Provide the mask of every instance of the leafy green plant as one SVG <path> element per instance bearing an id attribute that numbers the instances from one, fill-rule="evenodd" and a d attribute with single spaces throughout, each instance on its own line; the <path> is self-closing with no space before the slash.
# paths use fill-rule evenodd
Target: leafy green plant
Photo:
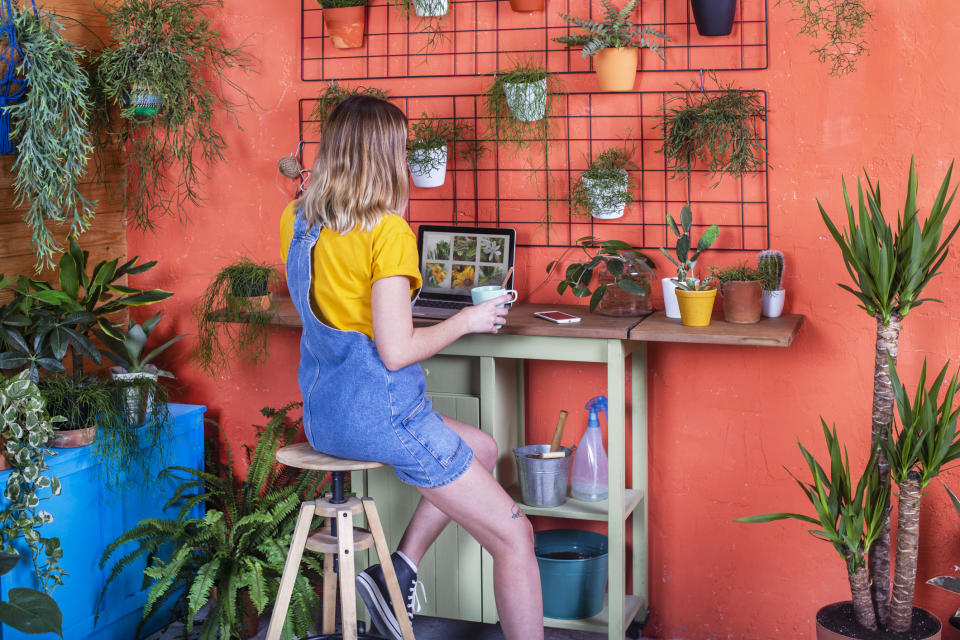
<path id="1" fill-rule="evenodd" d="M 785 1 L 799 13 L 800 33 L 819 41 L 823 32 L 823 41 L 811 51 L 821 63 L 830 63 L 830 75 L 841 76 L 855 71 L 859 57 L 868 51 L 865 32 L 870 27 L 873 15 L 867 9 L 865 0 L 778 0 L 778 5 Z"/>
<path id="2" fill-rule="evenodd" d="M 143 355 L 147 343 L 152 333 L 162 318 L 161 313 L 157 313 L 141 325 L 134 320 L 130 320 L 125 330 L 119 329 L 120 338 L 101 332 L 97 333 L 98 337 L 107 348 L 105 355 L 124 369 L 123 373 L 155 373 L 160 376 L 173 377 L 171 373 L 157 369 L 154 365 L 150 364 L 153 359 L 185 336 L 185 334 L 178 335 L 152 350 L 148 354 Z"/>
<path id="3" fill-rule="evenodd" d="M 633 203 L 633 194 L 637 187 L 636 180 L 630 171 L 639 169 L 632 160 L 635 150 L 625 146 L 605 149 L 590 162 L 586 170 L 570 183 L 568 201 L 572 214 L 590 217 L 592 211 L 601 210 L 618 209 Z"/>
<path id="4" fill-rule="evenodd" d="M 692 210 L 689 203 L 682 208 L 679 228 L 670 213 L 666 213 L 667 225 L 677 238 L 675 251 L 676 258 L 670 255 L 665 248 L 660 248 L 661 252 L 672 262 L 677 269 L 678 288 L 685 290 L 703 290 L 708 287 L 698 287 L 690 276 L 695 268 L 699 256 L 715 242 L 719 233 L 719 227 L 715 224 L 708 227 L 700 238 L 692 255 L 689 253 L 693 243 L 691 234 L 692 224 Z M 707 286 L 711 278 L 707 277 L 702 284 Z"/>
<path id="5" fill-rule="evenodd" d="M 585 236 L 576 241 L 587 258 L 583 261 L 570 264 L 566 270 L 564 279 L 557 284 L 557 292 L 562 295 L 568 288 L 577 298 L 590 297 L 589 307 L 591 312 L 596 309 L 608 288 L 613 287 L 634 295 L 647 295 L 648 291 L 632 277 L 626 267 L 627 263 L 638 266 L 641 271 L 653 276 L 654 263 L 650 258 L 627 243 L 619 240 L 610 240 L 602 241 L 592 236 Z M 594 273 L 602 264 L 613 278 L 610 284 L 600 283 L 591 291 L 590 286 Z M 551 273 L 558 262 L 553 260 L 547 266 L 547 274 Z"/>
<path id="6" fill-rule="evenodd" d="M 444 119 L 424 112 L 421 117 L 410 125 L 410 138 L 407 144 L 408 162 L 412 171 L 423 174 L 429 173 L 441 167 L 447 159 L 431 152 L 444 146 L 452 147 L 456 143 L 462 143 L 459 156 L 472 162 L 483 152 L 483 147 L 473 139 L 475 134 L 470 124 L 463 120 Z"/>
<path id="7" fill-rule="evenodd" d="M 960 595 L 960 578 L 953 576 L 938 576 L 927 581 L 927 583 L 941 588 L 956 594 Z M 945 487 L 949 495 L 954 508 L 958 515 L 960 515 L 960 500 L 949 487 Z M 950 621 L 953 626 L 960 628 L 960 610 L 959 608 Z"/>
<path id="8" fill-rule="evenodd" d="M 367 4 L 367 0 L 317 0 L 318 4 L 320 4 L 322 8 L 326 9 L 331 8 L 346 8 L 351 7 L 364 6 Z"/>
<path id="9" fill-rule="evenodd" d="M 172 598 L 178 602 L 188 633 L 193 631 L 195 614 L 210 600 L 215 585 L 218 593 L 199 629 L 199 640 L 237 638 L 244 631 L 241 612 L 244 593 L 260 615 L 272 603 L 277 591 L 300 502 L 315 498 L 321 490 L 321 476 L 318 472 L 293 470 L 274 461 L 278 448 L 291 442 L 302 429 L 302 420 L 291 420 L 287 414 L 300 404 L 290 404 L 278 410 L 263 409 L 268 425 L 258 428 L 257 445 L 249 455 L 247 473 L 242 482 L 236 480 L 233 460 L 228 446 L 225 466 L 212 456 L 207 471 L 172 466 L 161 473 L 163 479 L 179 483 L 165 509 L 178 508 L 176 518 L 143 520 L 108 545 L 99 562 L 103 569 L 114 559 L 100 599 L 108 586 L 124 569 L 141 557 L 149 563 L 144 573 L 150 584 L 141 624 Z M 318 558 L 307 553 L 295 583 L 290 610 L 283 628 L 283 638 L 304 637 L 310 634 L 319 602 L 311 584 L 322 571 Z M 206 513 L 201 517 L 189 516 L 198 505 L 205 505 Z"/>
<path id="10" fill-rule="evenodd" d="M 735 522 L 752 523 L 766 523 L 778 520 L 793 519 L 818 527 L 807 531 L 816 538 L 829 542 L 845 560 L 856 620 L 864 628 L 876 630 L 878 626 L 871 598 L 869 574 L 866 563 L 869 550 L 882 533 L 889 492 L 888 486 L 881 481 L 875 458 L 871 457 L 855 487 L 846 450 L 841 448 L 835 428 L 831 431 L 821 417 L 821 422 L 829 456 L 829 473 L 802 444 L 798 444 L 812 476 L 812 482 L 803 483 L 788 470 L 814 508 L 815 516 L 781 512 L 740 518 Z"/>
<path id="11" fill-rule="evenodd" d="M 448 35 L 441 28 L 442 21 L 449 14 L 450 4 L 449 0 L 394 0 L 394 3 L 402 15 L 407 18 L 416 17 L 418 21 L 417 30 L 426 35 L 426 41 L 417 53 L 423 54 L 431 52 L 438 47 L 440 43 L 448 39 Z"/>
<path id="12" fill-rule="evenodd" d="M 263 308 L 257 298 L 247 296 L 267 294 L 267 283 L 279 279 L 279 271 L 273 266 L 256 263 L 247 258 L 242 258 L 219 271 L 195 304 L 194 313 L 198 326 L 197 341 L 195 357 L 202 368 L 210 375 L 215 375 L 222 370 L 229 369 L 231 360 L 237 356 L 246 364 L 256 365 L 264 361 L 269 356 L 268 327 L 275 314 L 273 310 Z"/>
<path id="13" fill-rule="evenodd" d="M 116 44 L 100 53 L 93 59 L 100 102 L 101 143 L 114 146 L 122 155 L 123 173 L 120 190 L 130 221 L 140 229 L 154 229 L 157 216 L 174 216 L 183 221 L 187 206 L 201 204 L 205 167 L 225 162 L 226 141 L 217 122 L 226 114 L 235 113 L 240 105 L 225 96 L 228 90 L 250 100 L 247 90 L 231 79 L 231 70 L 249 68 L 252 63 L 243 46 L 227 46 L 208 14 L 222 7 L 222 0 L 119 0 L 101 9 Z M 130 93 L 135 86 L 147 87 L 163 101 L 156 117 L 138 117 Z M 113 122 L 103 115 L 111 104 L 122 107 L 122 118 Z"/>
<path id="14" fill-rule="evenodd" d="M 543 65 L 530 61 L 518 61 L 507 71 L 498 71 L 492 84 L 484 93 L 485 110 L 489 117 L 488 124 L 491 136 L 498 141 L 510 142 L 519 147 L 525 147 L 538 142 L 544 151 L 549 143 L 551 127 L 550 122 L 559 107 L 558 98 L 562 93 L 562 89 L 555 75 L 549 73 Z M 505 87 L 511 85 L 525 85 L 529 87 L 528 91 L 518 90 L 513 108 L 508 103 L 508 96 Z M 518 119 L 517 112 L 530 118 L 542 113 L 541 117 L 528 120 Z"/>
<path id="15" fill-rule="evenodd" d="M 775 250 L 763 250 L 758 255 L 758 262 L 757 267 L 763 277 L 763 289 L 767 291 L 777 291 L 782 289 L 782 281 L 784 270 L 784 258 L 782 252 Z"/>
<path id="16" fill-rule="evenodd" d="M 676 96 L 663 105 L 663 120 L 658 126 L 664 130 L 664 142 L 661 150 L 676 176 L 686 180 L 699 163 L 705 165 L 706 174 L 719 183 L 724 173 L 738 178 L 746 173 L 763 170 L 767 165 L 765 148 L 758 124 L 766 121 L 766 109 L 759 91 L 735 89 L 732 83 L 725 87 L 717 80 L 718 91 L 705 92 L 693 88 L 681 97 Z"/>
<path id="17" fill-rule="evenodd" d="M 561 13 L 561 18 L 583 29 L 585 33 L 558 37 L 553 40 L 571 47 L 576 46 L 582 47 L 583 58 L 591 57 L 603 49 L 632 47 L 640 49 L 645 48 L 652 49 L 662 60 L 664 56 L 659 43 L 648 36 L 652 36 L 666 41 L 670 38 L 663 32 L 648 26 L 636 26 L 630 21 L 630 17 L 639 3 L 639 0 L 629 0 L 622 9 L 617 9 L 610 0 L 600 0 L 604 10 L 604 19 L 598 22 Z"/>
<path id="18" fill-rule="evenodd" d="M 314 122 L 318 132 L 322 133 L 323 128 L 334 108 L 347 98 L 358 95 L 364 95 L 388 101 L 389 97 L 387 92 L 379 88 L 359 86 L 351 88 L 345 87 L 337 81 L 331 81 L 317 99 L 316 104 L 310 116 Z"/>
<path id="19" fill-rule="evenodd" d="M 889 370 L 888 354 L 896 361 L 903 318 L 916 306 L 935 299 L 921 297 L 925 288 L 937 274 L 947 256 L 950 243 L 960 226 L 960 221 L 945 234 L 944 223 L 957 189 L 950 190 L 952 163 L 943 180 L 926 220 L 921 227 L 917 202 L 917 175 L 911 158 L 905 202 L 894 230 L 886 220 L 882 209 L 880 188 L 865 174 L 867 190 L 857 183 L 857 213 L 853 209 L 844 181 L 843 190 L 848 228 L 841 232 L 818 201 L 818 207 L 825 224 L 840 249 L 853 285 L 838 285 L 856 296 L 862 308 L 876 320 L 871 448 L 878 449 L 881 441 L 888 439 L 893 418 L 894 395 Z M 881 624 L 886 624 L 890 600 L 890 528 L 888 515 L 884 532 L 871 550 L 870 571 L 875 607 Z M 888 463 L 880 452 L 878 465 L 885 478 Z"/>
<path id="20" fill-rule="evenodd" d="M 24 100 L 4 107 L 10 122 L 10 135 L 17 148 L 17 156 L 12 167 L 14 207 L 27 207 L 22 216 L 32 231 L 31 243 L 36 256 L 36 270 L 54 266 L 53 258 L 60 248 L 49 224 L 67 225 L 71 234 L 79 234 L 87 229 L 94 216 L 95 204 L 82 195 L 78 186 L 86 173 L 87 162 L 93 152 L 93 137 L 88 127 L 90 112 L 87 76 L 79 62 L 81 51 L 62 36 L 60 23 L 47 13 L 21 7 L 14 2 L 11 15 L 18 44 L 23 53 L 17 71 L 29 83 Z"/>
<path id="21" fill-rule="evenodd" d="M 726 282 L 763 281 L 763 275 L 760 270 L 749 266 L 744 263 L 723 267 L 712 266 L 710 269 L 711 276 L 721 285 Z"/>

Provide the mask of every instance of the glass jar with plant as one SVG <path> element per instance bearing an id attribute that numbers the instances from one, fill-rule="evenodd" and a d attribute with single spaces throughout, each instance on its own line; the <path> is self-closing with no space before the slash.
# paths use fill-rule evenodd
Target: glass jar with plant
<path id="1" fill-rule="evenodd" d="M 557 292 L 561 294 L 569 289 L 578 298 L 590 297 L 589 306 L 591 312 L 596 311 L 604 315 L 619 316 L 641 316 L 653 311 L 650 297 L 654 263 L 650 258 L 627 243 L 619 240 L 602 241 L 592 236 L 585 236 L 576 241 L 585 255 L 585 260 L 567 265 L 564 277 L 557 286 Z M 590 287 L 595 271 L 597 276 L 597 287 L 591 291 Z M 547 273 L 551 274 L 558 261 L 552 261 L 547 267 Z"/>
<path id="2" fill-rule="evenodd" d="M 101 9 L 110 29 L 113 45 L 94 56 L 94 78 L 97 88 L 101 145 L 116 148 L 122 159 L 123 178 L 120 183 L 128 219 L 140 229 L 152 229 L 158 216 L 171 216 L 183 220 L 187 205 L 199 206 L 206 165 L 225 162 L 226 141 L 217 124 L 242 104 L 224 95 L 228 92 L 249 101 L 249 93 L 232 78 L 234 69 L 246 69 L 253 65 L 243 46 L 229 46 L 209 16 L 222 7 L 222 0 L 117 0 Z M 120 106 L 123 118 L 111 119 L 107 116 L 110 105 Z"/>
<path id="3" fill-rule="evenodd" d="M 716 179 L 715 186 L 719 183 L 724 173 L 738 178 L 748 173 L 762 170 L 767 166 L 765 146 L 759 123 L 766 121 L 766 109 L 761 92 L 737 89 L 732 84 L 725 86 L 715 79 L 720 90 L 707 92 L 695 88 L 665 103 L 663 109 L 663 121 L 657 126 L 664 130 L 664 142 L 661 150 L 676 176 L 688 181 L 691 172 L 700 164 L 709 179 Z"/>
<path id="4" fill-rule="evenodd" d="M 357 95 L 364 95 L 384 100 L 389 100 L 389 93 L 376 87 L 357 86 L 350 88 L 344 86 L 338 81 L 334 80 L 330 82 L 316 100 L 316 104 L 310 116 L 318 132 L 322 133 L 324 125 L 335 107 L 347 98 Z"/>
<path id="5" fill-rule="evenodd" d="M 269 283 L 279 281 L 279 272 L 276 267 L 263 263 L 258 263 L 244 257 L 219 271 L 198 300 L 193 310 L 198 326 L 195 357 L 200 366 L 211 376 L 230 368 L 231 360 L 236 357 L 251 365 L 258 365 L 269 356 L 268 328 L 274 315 L 269 302 Z"/>
<path id="6" fill-rule="evenodd" d="M 554 75 L 548 72 L 544 66 L 532 61 L 517 61 L 510 70 L 497 72 L 493 84 L 483 93 L 486 111 L 490 118 L 491 132 L 497 140 L 511 142 L 519 146 L 538 141 L 545 148 L 548 142 L 550 127 L 550 117 L 556 109 L 556 98 L 562 93 L 559 84 Z"/>
<path id="7" fill-rule="evenodd" d="M 278 410 L 263 409 L 268 425 L 258 428 L 255 449 L 247 449 L 246 476 L 238 481 L 229 447 L 223 464 L 217 455 L 208 456 L 208 471 L 171 467 L 161 472 L 161 478 L 178 484 L 177 492 L 164 509 L 179 509 L 176 519 L 153 519 L 142 521 L 108 545 L 99 562 L 103 569 L 113 560 L 113 569 L 101 593 L 101 600 L 120 567 L 140 558 L 146 558 L 145 579 L 150 586 L 142 621 L 148 620 L 169 598 L 176 598 L 188 634 L 193 632 L 195 615 L 208 603 L 212 603 L 199 629 L 199 638 L 236 638 L 257 632 L 246 627 L 247 614 L 252 613 L 251 624 L 275 599 L 301 501 L 317 498 L 323 489 L 319 472 L 292 470 L 275 461 L 276 451 L 302 433 L 302 421 L 290 419 L 288 413 L 300 404 L 290 404 Z M 314 587 L 323 571 L 317 555 L 307 554 L 296 579 L 282 638 L 311 636 L 319 605 Z M 205 514 L 196 518 L 190 511 L 198 504 L 205 504 Z"/>
<path id="8" fill-rule="evenodd" d="M 448 154 L 450 147 L 459 142 L 466 142 L 460 154 L 464 159 L 475 160 L 480 151 L 480 147 L 473 139 L 475 135 L 471 126 L 466 121 L 441 118 L 424 112 L 421 117 L 410 125 L 410 138 L 407 144 L 407 157 L 408 165 L 414 184 L 421 188 L 432 188 L 442 186 L 445 180 Z"/>
<path id="9" fill-rule="evenodd" d="M 366 0 L 317 0 L 323 10 L 322 15 L 324 25 L 334 47 L 340 49 L 358 48 L 363 46 L 366 19 Z"/>
<path id="10" fill-rule="evenodd" d="M 677 238 L 675 250 L 676 258 L 670 255 L 664 247 L 659 249 L 677 269 L 677 278 L 666 277 L 661 280 L 663 293 L 666 318 L 681 318 L 680 309 L 675 291 L 682 283 L 689 290 L 700 281 L 692 277 L 699 256 L 715 242 L 719 234 L 719 227 L 715 224 L 707 227 L 697 243 L 694 252 L 690 253 L 693 243 L 691 234 L 692 224 L 692 210 L 689 203 L 682 208 L 679 227 L 669 213 L 666 215 L 667 225 Z"/>
<path id="11" fill-rule="evenodd" d="M 633 202 L 633 194 L 637 187 L 634 175 L 629 171 L 639 169 L 631 160 L 635 150 L 627 147 L 616 147 L 603 150 L 596 158 L 591 161 L 587 169 L 575 180 L 570 183 L 569 204 L 572 213 L 599 219 L 616 219 L 623 216 L 626 206 Z"/>
<path id="12" fill-rule="evenodd" d="M 557 37 L 553 40 L 571 47 L 580 46 L 584 58 L 594 57 L 597 76 L 601 90 L 621 92 L 634 90 L 640 49 L 646 48 L 655 52 L 660 58 L 664 58 L 660 43 L 652 38 L 668 41 L 669 37 L 663 32 L 649 26 L 636 26 L 630 19 L 640 0 L 629 0 L 620 10 L 609 0 L 601 0 L 603 11 L 603 20 L 595 21 L 560 13 L 561 18 L 583 29 L 585 33 Z"/>
<path id="13" fill-rule="evenodd" d="M 760 321 L 761 313 L 761 297 L 763 285 L 763 275 L 760 270 L 742 263 L 725 267 L 712 266 L 710 270 L 712 276 L 717 283 L 722 295 L 724 316 L 726 322 L 738 324 L 752 324 Z"/>
<path id="14" fill-rule="evenodd" d="M 782 314 L 785 298 L 785 291 L 782 285 L 784 270 L 784 260 L 783 253 L 777 250 L 763 250 L 758 255 L 758 263 L 757 267 L 763 276 L 762 312 L 765 317 L 776 318 Z"/>

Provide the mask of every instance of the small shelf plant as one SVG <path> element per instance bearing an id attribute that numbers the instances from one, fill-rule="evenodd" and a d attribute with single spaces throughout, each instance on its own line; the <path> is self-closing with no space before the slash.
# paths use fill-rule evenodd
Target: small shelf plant
<path id="1" fill-rule="evenodd" d="M 571 182 L 569 196 L 570 209 L 575 215 L 590 216 L 597 219 L 616 219 L 623 216 L 626 206 L 633 202 L 633 194 L 638 187 L 632 171 L 638 169 L 632 159 L 635 150 L 627 147 L 614 147 L 603 150 L 576 179 Z"/>
<path id="2" fill-rule="evenodd" d="M 349 88 L 336 81 L 331 81 L 317 99 L 315 106 L 310 115 L 318 132 L 322 133 L 325 124 L 335 107 L 351 96 L 364 95 L 388 101 L 389 97 L 387 92 L 379 88 L 359 86 Z"/>
<path id="3" fill-rule="evenodd" d="M 778 318 L 782 313 L 785 300 L 785 291 L 782 284 L 785 266 L 783 253 L 777 250 L 763 250 L 758 255 L 758 263 L 757 267 L 763 276 L 762 310 L 764 317 Z"/>
<path id="4" fill-rule="evenodd" d="M 466 121 L 443 118 L 424 112 L 421 117 L 410 125 L 410 138 L 407 144 L 407 162 L 415 185 L 422 188 L 432 188 L 442 186 L 445 180 L 447 163 L 450 150 L 456 143 L 463 143 L 459 156 L 468 160 L 475 160 L 483 148 L 473 139 L 476 137 L 472 127 Z"/>
<path id="5" fill-rule="evenodd" d="M 629 0 L 620 10 L 609 0 L 601 0 L 603 11 L 603 20 L 595 21 L 561 13 L 561 18 L 585 31 L 581 33 L 553 38 L 557 42 L 572 47 L 581 47 L 583 58 L 594 58 L 600 88 L 605 91 L 630 91 L 634 88 L 639 58 L 639 51 L 645 48 L 653 51 L 663 60 L 661 44 L 656 40 L 668 41 L 669 37 L 663 32 L 652 27 L 635 25 L 629 18 L 639 4 L 639 0 Z"/>
<path id="6" fill-rule="evenodd" d="M 710 268 L 711 275 L 720 289 L 723 301 L 724 321 L 737 324 L 752 324 L 760 321 L 762 305 L 763 274 L 759 269 L 749 266 L 745 263 L 721 267 L 714 266 Z"/>
<path id="7" fill-rule="evenodd" d="M 659 249 L 677 269 L 677 278 L 666 277 L 661 280 L 665 307 L 665 315 L 669 318 L 683 318 L 682 311 L 676 291 L 697 292 L 714 291 L 709 297 L 709 303 L 711 310 L 717 288 L 709 286 L 711 278 L 707 277 L 702 283 L 693 277 L 694 269 L 701 254 L 717 240 L 720 228 L 714 224 L 707 227 L 695 246 L 692 237 L 692 207 L 688 204 L 682 208 L 679 227 L 669 212 L 666 216 L 667 225 L 676 237 L 675 258 L 663 247 Z M 707 294 L 700 295 L 705 306 Z M 707 325 L 709 322 L 709 315 L 707 315 Z"/>
<path id="8" fill-rule="evenodd" d="M 363 46 L 366 20 L 366 10 L 367 0 L 317 0 L 323 10 L 322 14 L 324 25 L 334 47 L 340 49 L 358 48 Z"/>

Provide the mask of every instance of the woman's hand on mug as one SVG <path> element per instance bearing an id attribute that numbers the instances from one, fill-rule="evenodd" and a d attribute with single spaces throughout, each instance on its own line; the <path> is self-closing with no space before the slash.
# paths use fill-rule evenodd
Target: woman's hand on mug
<path id="1" fill-rule="evenodd" d="M 512 301 L 513 295 L 507 294 L 463 309 L 459 313 L 464 316 L 467 323 L 467 333 L 496 333 L 503 324 L 510 307 L 505 306 Z M 505 305 L 501 307 L 497 305 Z"/>

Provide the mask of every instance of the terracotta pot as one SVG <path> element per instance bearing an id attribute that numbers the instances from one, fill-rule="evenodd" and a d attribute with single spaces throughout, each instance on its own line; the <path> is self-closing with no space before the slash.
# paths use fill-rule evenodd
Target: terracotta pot
<path id="1" fill-rule="evenodd" d="M 867 637 L 887 637 L 878 632 L 868 630 L 858 624 L 854 618 L 852 601 L 844 601 L 825 606 L 818 611 L 816 617 L 816 640 L 856 640 Z M 913 627 L 909 633 L 901 634 L 891 634 L 911 640 L 941 640 L 941 622 L 931 613 L 915 606 L 913 612 Z"/>
<path id="2" fill-rule="evenodd" d="M 544 9 L 545 0 L 510 0 L 511 9 L 516 12 L 524 12 L 543 11 Z"/>
<path id="3" fill-rule="evenodd" d="M 0 454 L 0 471 L 10 469 L 12 465 L 10 464 L 5 455 Z"/>
<path id="4" fill-rule="evenodd" d="M 333 46 L 340 49 L 356 48 L 364 46 L 364 38 L 366 5 L 353 7 L 333 8 L 323 8 L 322 13 L 325 26 L 330 36 Z"/>
<path id="5" fill-rule="evenodd" d="M 722 295 L 725 320 L 730 323 L 749 324 L 759 322 L 762 308 L 762 283 L 758 281 L 729 281 L 723 283 Z"/>
<path id="6" fill-rule="evenodd" d="M 96 433 L 96 426 L 86 428 L 61 431 L 56 431 L 54 435 L 48 443 L 48 446 L 55 448 L 75 448 L 87 446 L 93 443 Z"/>
<path id="7" fill-rule="evenodd" d="M 681 322 L 684 326 L 699 327 L 709 326 L 717 290 L 713 288 L 705 291 L 685 291 L 677 288 L 676 293 L 681 315 Z"/>
<path id="8" fill-rule="evenodd" d="M 606 48 L 599 51 L 594 57 L 594 61 L 597 77 L 600 87 L 604 91 L 620 92 L 633 91 L 637 73 L 639 48 L 631 47 L 624 48 Z"/>
<path id="9" fill-rule="evenodd" d="M 735 15 L 737 0 L 690 0 L 698 33 L 702 36 L 724 36 L 731 34 Z"/>

